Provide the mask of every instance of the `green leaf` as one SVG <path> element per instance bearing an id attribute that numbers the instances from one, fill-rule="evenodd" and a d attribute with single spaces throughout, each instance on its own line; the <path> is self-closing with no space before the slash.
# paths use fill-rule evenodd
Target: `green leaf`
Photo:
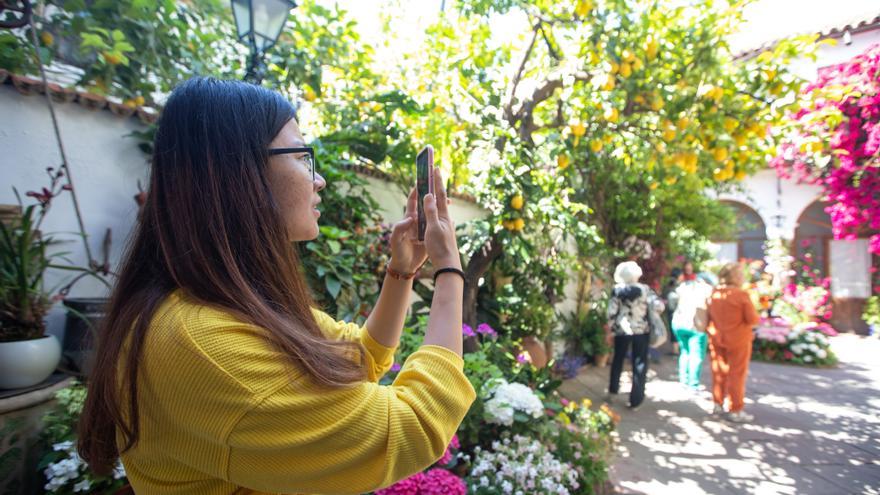
<path id="1" fill-rule="evenodd" d="M 332 298 L 336 299 L 340 293 L 341 287 L 341 282 L 336 278 L 332 276 L 327 276 L 325 279 L 325 286 L 327 290 L 330 294 Z"/>

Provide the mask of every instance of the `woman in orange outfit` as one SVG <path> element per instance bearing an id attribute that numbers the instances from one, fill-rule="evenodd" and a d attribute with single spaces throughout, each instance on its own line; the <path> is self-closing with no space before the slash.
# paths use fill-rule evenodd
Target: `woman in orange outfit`
<path id="1" fill-rule="evenodd" d="M 730 400 L 728 419 L 735 422 L 750 422 L 754 417 L 743 411 L 745 387 L 752 347 L 753 335 L 753 328 L 760 320 L 748 294 L 741 289 L 744 279 L 742 266 L 737 263 L 728 263 L 719 273 L 720 284 L 713 292 L 709 302 L 708 311 L 710 322 L 708 332 L 710 336 L 709 343 L 713 384 L 714 415 L 723 414 L 725 397 Z"/>

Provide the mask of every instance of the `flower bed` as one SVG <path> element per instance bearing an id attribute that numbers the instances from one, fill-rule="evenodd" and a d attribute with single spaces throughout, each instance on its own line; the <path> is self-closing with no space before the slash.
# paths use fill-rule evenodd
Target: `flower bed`
<path id="1" fill-rule="evenodd" d="M 757 329 L 753 346 L 753 357 L 760 360 L 775 362 L 791 363 L 812 366 L 827 366 L 837 364 L 837 359 L 830 347 L 829 337 L 837 336 L 837 332 L 829 324 L 812 322 L 801 323 L 791 326 L 786 319 L 774 318 L 769 320 L 764 320 Z"/>

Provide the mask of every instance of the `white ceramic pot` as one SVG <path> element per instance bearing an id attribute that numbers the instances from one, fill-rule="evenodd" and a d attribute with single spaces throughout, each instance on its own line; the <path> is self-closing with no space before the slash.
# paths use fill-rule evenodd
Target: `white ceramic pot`
<path id="1" fill-rule="evenodd" d="M 11 342 L 0 342 L 0 389 L 9 389 L 29 387 L 37 384 L 49 377 L 59 364 L 61 356 L 61 347 L 57 338 L 52 335 L 37 339 Z"/>

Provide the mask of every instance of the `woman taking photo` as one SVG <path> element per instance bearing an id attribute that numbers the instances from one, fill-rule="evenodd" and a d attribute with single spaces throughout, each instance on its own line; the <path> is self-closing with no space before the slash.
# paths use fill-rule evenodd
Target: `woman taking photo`
<path id="1" fill-rule="evenodd" d="M 336 493 L 361 493 L 387 486 L 424 468 L 440 458 L 476 395 L 463 373 L 461 325 L 463 280 L 458 249 L 440 171 L 435 171 L 436 196 L 426 196 L 427 231 L 424 245 L 414 242 L 416 198 L 410 194 L 405 218 L 394 226 L 390 242 L 391 258 L 377 304 L 363 327 L 337 321 L 313 307 L 294 244 L 318 237 L 320 191 L 328 186 L 315 167 L 314 151 L 306 146 L 289 102 L 268 89 L 236 81 L 195 78 L 174 90 L 162 113 L 155 141 L 148 198 L 122 265 L 101 336 L 80 429 L 79 453 L 97 473 L 109 473 L 120 455 L 134 492 L 147 494 Z M 413 276 L 427 258 L 438 268 L 449 268 L 438 275 L 423 346 L 409 357 L 392 386 L 381 386 L 376 382 L 390 368 L 406 314 Z"/>

